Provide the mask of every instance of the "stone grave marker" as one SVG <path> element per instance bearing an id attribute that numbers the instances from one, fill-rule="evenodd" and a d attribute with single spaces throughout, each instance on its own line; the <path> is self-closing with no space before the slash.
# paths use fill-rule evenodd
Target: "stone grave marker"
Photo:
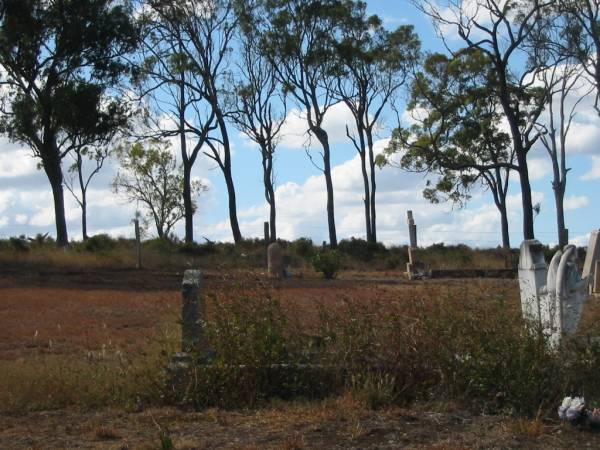
<path id="1" fill-rule="evenodd" d="M 269 245 L 267 250 L 268 262 L 268 272 L 270 277 L 277 278 L 283 278 L 284 274 L 283 253 L 281 246 L 275 242 Z"/>
<path id="2" fill-rule="evenodd" d="M 577 250 L 575 246 L 569 245 L 556 252 L 549 265 L 546 263 L 542 245 L 538 240 L 525 240 L 521 246 L 519 264 L 519 281 L 522 311 L 524 318 L 540 326 L 543 332 L 549 336 L 549 343 L 552 348 L 557 348 L 560 344 L 563 335 L 572 335 L 577 329 L 585 301 L 588 295 L 588 277 L 582 277 L 577 266 Z"/>
<path id="3" fill-rule="evenodd" d="M 596 262 L 600 260 L 600 232 L 596 230 L 591 233 L 584 264 L 582 276 L 585 277 L 590 276 L 590 293 L 598 293 L 596 276 Z"/>

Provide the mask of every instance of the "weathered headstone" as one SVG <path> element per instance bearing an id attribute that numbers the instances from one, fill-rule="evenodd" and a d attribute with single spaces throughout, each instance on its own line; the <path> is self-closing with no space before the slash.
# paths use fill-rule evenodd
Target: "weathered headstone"
<path id="1" fill-rule="evenodd" d="M 182 352 L 191 353 L 198 353 L 202 352 L 201 343 L 203 339 L 202 315 L 204 308 L 201 292 L 202 284 L 202 272 L 198 270 L 185 270 L 182 285 Z"/>
<path id="2" fill-rule="evenodd" d="M 268 270 L 269 276 L 276 278 L 282 278 L 284 275 L 283 256 L 283 252 L 281 247 L 278 243 L 274 242 L 269 245 L 267 250 L 268 260 Z"/>
<path id="3" fill-rule="evenodd" d="M 587 298 L 589 278 L 581 278 L 577 265 L 577 250 L 575 246 L 569 245 L 555 254 L 549 266 L 545 261 L 543 248 L 540 242 L 536 240 L 527 240 L 522 243 L 519 264 L 519 282 L 523 317 L 539 326 L 544 333 L 548 335 L 550 347 L 557 348 L 564 333 L 570 335 L 575 332 L 579 323 L 584 303 Z"/>
<path id="4" fill-rule="evenodd" d="M 409 233 L 409 244 L 408 253 L 409 261 L 407 264 L 407 275 L 409 279 L 422 278 L 426 273 L 425 265 L 418 260 L 417 255 L 418 250 L 417 241 L 417 227 L 414 220 L 412 211 L 408 210 L 407 213 L 407 221 Z"/>
<path id="5" fill-rule="evenodd" d="M 593 294 L 600 294 L 600 260 L 597 260 L 596 262 L 594 278 L 594 283 Z"/>
<path id="6" fill-rule="evenodd" d="M 600 260 L 600 233 L 597 229 L 591 233 L 588 247 L 584 264 L 582 276 L 584 277 L 589 276 L 591 280 L 590 285 L 590 293 L 592 293 L 596 286 L 596 273 L 595 275 L 596 262 Z"/>
<path id="7" fill-rule="evenodd" d="M 414 220 L 413 215 L 413 213 L 410 209 L 407 213 L 407 221 L 408 225 L 409 233 L 410 248 L 416 248 L 418 247 L 417 242 L 417 227 Z"/>
<path id="8" fill-rule="evenodd" d="M 185 270 L 182 284 L 182 290 L 181 351 L 172 355 L 170 362 L 166 369 L 168 384 L 171 391 L 178 392 L 185 388 L 187 373 L 193 362 L 193 355 L 198 356 L 204 356 L 203 353 L 208 349 L 202 348 L 203 338 L 202 322 L 204 310 L 204 306 L 201 293 L 202 283 L 202 272 L 198 270 Z"/>

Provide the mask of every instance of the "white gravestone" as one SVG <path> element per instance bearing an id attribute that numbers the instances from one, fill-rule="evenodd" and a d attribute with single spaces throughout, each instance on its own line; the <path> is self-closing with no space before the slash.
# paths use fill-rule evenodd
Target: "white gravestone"
<path id="1" fill-rule="evenodd" d="M 591 232 L 590 238 L 583 269 L 583 277 L 590 276 L 590 293 L 598 293 L 594 287 L 597 286 L 596 273 L 595 275 L 596 262 L 600 260 L 600 232 L 597 230 Z"/>
<path id="2" fill-rule="evenodd" d="M 577 265 L 577 251 L 575 246 L 569 245 L 555 254 L 549 266 L 546 264 L 542 245 L 536 240 L 527 240 L 522 243 L 519 264 L 519 280 L 522 310 L 524 318 L 540 326 L 542 331 L 548 335 L 550 345 L 554 348 L 558 347 L 563 334 L 571 335 L 575 332 L 579 323 L 584 304 L 588 294 L 588 277 L 581 278 Z"/>

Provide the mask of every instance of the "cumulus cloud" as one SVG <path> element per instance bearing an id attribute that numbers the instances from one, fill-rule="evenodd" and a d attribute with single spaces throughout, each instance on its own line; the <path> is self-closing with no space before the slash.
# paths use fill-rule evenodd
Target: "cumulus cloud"
<path id="1" fill-rule="evenodd" d="M 593 155 L 595 156 L 591 156 L 591 166 L 588 172 L 584 174 L 581 178 L 582 180 L 587 181 L 593 180 L 600 179 L 600 156 L 599 156 Z"/>
<path id="2" fill-rule="evenodd" d="M 572 195 L 564 199 L 564 208 L 566 211 L 579 209 L 585 207 L 589 205 L 589 200 L 587 196 L 578 196 Z"/>
<path id="3" fill-rule="evenodd" d="M 24 148 L 21 148 L 10 143 L 5 139 L 0 139 L 0 146 L 3 150 L 0 154 L 0 178 L 5 178 L 12 179 L 32 174 L 37 172 L 37 160 L 32 156 L 31 151 Z"/>
<path id="4" fill-rule="evenodd" d="M 377 171 L 377 209 L 378 239 L 388 245 L 408 243 L 406 212 L 412 209 L 419 229 L 419 245 L 429 245 L 436 242 L 455 243 L 467 243 L 474 246 L 497 246 L 500 242 L 500 220 L 498 211 L 489 201 L 486 193 L 475 194 L 477 202 L 464 209 L 453 208 L 448 204 L 432 205 L 421 196 L 426 181 L 422 175 L 405 172 L 391 166 Z M 302 183 L 286 182 L 276 188 L 278 236 L 287 239 L 294 239 L 304 236 L 311 237 L 315 242 L 328 241 L 325 186 L 323 175 L 313 175 Z M 359 156 L 354 157 L 334 167 L 332 173 L 334 187 L 336 224 L 338 239 L 352 237 L 365 237 L 365 226 L 362 181 Z M 238 215 L 244 236 L 261 237 L 263 232 L 263 221 L 267 219 L 267 204 L 261 203 L 241 210 Z M 521 205 L 520 195 L 511 195 L 509 199 L 509 219 L 513 228 L 520 229 Z M 205 227 L 205 232 L 220 240 L 231 240 L 228 220 Z M 389 140 L 381 140 L 376 143 L 377 151 L 381 151 Z M 543 193 L 534 192 L 534 203 L 543 201 Z"/>
<path id="5" fill-rule="evenodd" d="M 281 137 L 280 146 L 291 149 L 303 149 L 309 146 L 319 149 L 319 144 L 315 137 L 308 134 L 308 129 L 306 115 L 306 111 L 296 108 L 292 108 L 288 113 L 284 123 L 281 129 Z M 352 114 L 345 103 L 341 102 L 332 106 L 325 115 L 323 127 L 328 133 L 330 145 L 345 143 L 349 140 L 346 135 L 346 124 L 349 124 L 349 128 L 351 132 L 355 132 L 354 119 Z"/>

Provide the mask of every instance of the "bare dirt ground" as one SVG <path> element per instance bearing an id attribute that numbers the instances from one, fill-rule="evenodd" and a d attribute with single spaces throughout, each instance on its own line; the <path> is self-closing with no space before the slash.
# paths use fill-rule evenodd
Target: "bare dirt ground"
<path id="1" fill-rule="evenodd" d="M 209 448 L 265 449 L 352 448 L 418 448 L 441 449 L 486 448 L 600 448 L 600 435 L 551 422 L 520 420 L 505 417 L 473 415 L 463 408 L 449 405 L 416 405 L 410 409 L 392 408 L 373 411 L 351 397 L 309 403 L 282 403 L 255 411 L 231 411 L 213 410 L 189 412 L 166 408 L 133 412 L 118 410 L 81 411 L 70 409 L 20 414 L 0 414 L 0 449 L 43 449 L 66 448 L 147 449 L 161 448 L 160 435 L 169 436 L 176 449 Z M 63 272 L 47 270 L 30 273 L 0 269 L 0 360 L 15 361 L 51 354 L 77 356 L 108 344 L 136 354 L 155 338 L 160 322 L 176 320 L 181 273 L 95 270 Z M 349 297 L 366 301 L 451 295 L 467 295 L 474 291 L 483 299 L 501 295 L 516 303 L 518 288 L 515 280 L 476 280 L 470 285 L 464 280 L 438 280 L 426 282 L 405 282 L 389 274 L 375 279 L 347 276 L 332 282 L 311 278 L 288 280 L 277 283 L 266 282 L 260 273 L 218 275 L 209 271 L 206 276 L 206 293 L 217 296 L 224 291 L 266 290 L 279 299 L 290 314 L 310 319 L 316 304 L 331 304 Z"/>

